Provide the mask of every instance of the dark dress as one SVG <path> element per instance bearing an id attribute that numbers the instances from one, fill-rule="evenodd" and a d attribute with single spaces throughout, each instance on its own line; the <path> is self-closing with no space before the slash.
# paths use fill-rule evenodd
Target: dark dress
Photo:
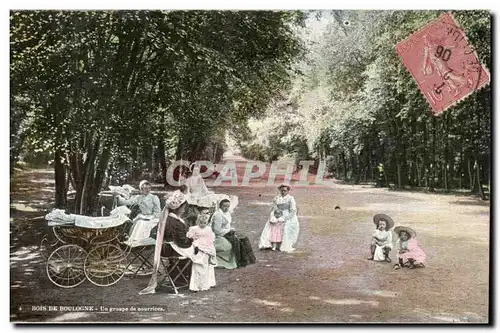
<path id="1" fill-rule="evenodd" d="M 213 218 L 212 223 L 213 221 L 212 227 L 216 236 L 221 236 L 225 238 L 231 245 L 233 254 L 234 254 L 237 266 L 238 267 L 244 267 L 251 264 L 255 263 L 256 261 L 251 244 L 248 238 L 242 235 L 238 235 L 232 230 L 228 231 L 229 221 L 221 213 L 217 212 L 211 217 Z"/>
<path id="2" fill-rule="evenodd" d="M 189 248 L 192 244 L 192 239 L 185 237 L 190 227 L 181 221 L 174 217 L 169 215 L 167 218 L 165 227 L 164 236 L 164 243 L 169 242 L 174 242 L 178 246 L 182 248 Z M 162 257 L 177 257 L 180 255 L 169 246 L 166 243 L 163 247 L 162 252 Z M 156 239 L 157 235 L 157 226 L 151 232 L 151 237 Z"/>

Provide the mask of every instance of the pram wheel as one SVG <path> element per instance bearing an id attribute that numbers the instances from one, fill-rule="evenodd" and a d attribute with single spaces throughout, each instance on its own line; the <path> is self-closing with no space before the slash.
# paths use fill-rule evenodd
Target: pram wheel
<path id="1" fill-rule="evenodd" d="M 105 244 L 94 248 L 90 251 L 85 259 L 84 268 L 85 275 L 90 282 L 98 286 L 110 286 L 118 282 L 124 275 L 126 265 L 123 263 L 126 259 L 126 253 L 119 248 L 118 246 L 110 244 Z"/>
<path id="2" fill-rule="evenodd" d="M 42 239 L 39 247 L 41 255 L 44 260 L 47 260 L 54 249 L 59 242 L 57 239 L 49 239 L 49 235 L 45 234 Z"/>
<path id="3" fill-rule="evenodd" d="M 56 285 L 63 288 L 71 288 L 80 284 L 85 280 L 84 265 L 84 261 L 87 254 L 83 248 L 77 245 L 63 245 L 51 253 L 47 261 L 46 269 L 49 279 Z"/>

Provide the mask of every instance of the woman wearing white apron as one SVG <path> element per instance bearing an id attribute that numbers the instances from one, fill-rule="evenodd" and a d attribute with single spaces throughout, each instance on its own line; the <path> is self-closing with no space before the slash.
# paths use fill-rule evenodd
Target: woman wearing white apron
<path id="1" fill-rule="evenodd" d="M 285 221 L 283 230 L 282 241 L 279 250 L 283 252 L 293 252 L 295 243 L 297 242 L 299 231 L 299 222 L 297 216 L 297 206 L 294 197 L 289 194 L 291 187 L 286 184 L 281 184 L 278 188 L 280 195 L 274 198 L 270 215 L 273 216 L 276 209 L 282 211 L 284 221 Z M 259 245 L 259 249 L 267 249 L 272 247 L 271 240 L 270 223 L 267 222 L 262 232 Z"/>
<path id="2" fill-rule="evenodd" d="M 142 194 L 133 196 L 129 199 L 125 199 L 119 196 L 118 197 L 118 204 L 130 206 L 137 205 L 141 213 L 134 218 L 132 226 L 129 233 L 129 238 L 125 243 L 130 245 L 137 244 L 144 240 L 149 238 L 150 232 L 158 223 L 161 210 L 159 198 L 155 195 L 151 194 L 151 184 L 146 180 L 142 180 L 139 185 L 139 188 Z M 114 194 L 117 195 L 116 191 Z"/>

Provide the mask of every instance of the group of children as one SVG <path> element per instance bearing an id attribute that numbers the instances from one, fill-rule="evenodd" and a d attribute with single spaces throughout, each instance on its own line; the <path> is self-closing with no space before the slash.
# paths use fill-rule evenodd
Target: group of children
<path id="1" fill-rule="evenodd" d="M 403 267 L 407 267 L 411 269 L 419 267 L 425 267 L 426 263 L 426 255 L 423 250 L 419 247 L 416 238 L 416 232 L 411 228 L 403 226 L 399 226 L 394 229 L 394 232 L 398 235 L 397 248 L 397 262 L 394 266 L 394 269 L 399 269 Z M 391 230 L 394 225 L 394 221 L 387 214 L 376 214 L 373 219 L 377 229 L 372 233 L 372 239 L 370 248 L 371 254 L 368 260 L 391 262 L 389 254 L 392 249 L 392 232 Z"/>

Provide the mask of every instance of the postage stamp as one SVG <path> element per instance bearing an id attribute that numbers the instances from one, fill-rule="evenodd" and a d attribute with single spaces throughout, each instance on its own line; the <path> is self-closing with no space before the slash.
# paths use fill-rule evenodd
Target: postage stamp
<path id="1" fill-rule="evenodd" d="M 396 49 L 404 64 L 417 83 L 421 91 L 431 106 L 433 113 L 437 115 L 456 103 L 489 83 L 490 75 L 487 69 L 482 65 L 474 48 L 469 42 L 465 34 L 450 13 L 444 13 L 436 20 L 427 24 L 421 29 L 396 45 Z"/>

